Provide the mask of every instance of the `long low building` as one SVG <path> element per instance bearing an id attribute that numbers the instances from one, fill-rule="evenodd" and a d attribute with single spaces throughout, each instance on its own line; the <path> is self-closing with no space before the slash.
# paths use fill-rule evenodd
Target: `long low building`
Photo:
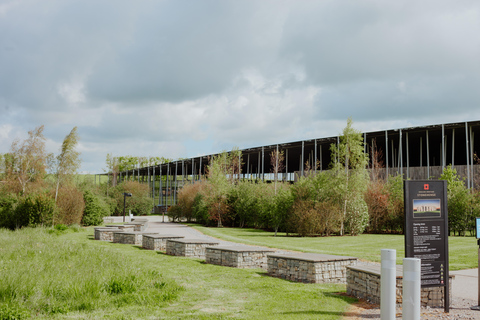
<path id="1" fill-rule="evenodd" d="M 475 135 L 480 136 L 480 121 L 466 121 L 468 122 L 441 124 L 363 133 L 365 152 L 370 155 L 369 169 L 374 169 L 376 174 L 382 177 L 399 174 L 408 179 L 438 179 L 445 167 L 451 164 L 465 180 L 468 187 L 476 186 L 480 177 L 477 164 L 480 163 L 476 150 L 480 149 L 480 141 L 475 141 Z M 273 180 L 271 154 L 275 151 L 283 152 L 285 159 L 282 171 L 277 178 L 285 181 L 295 181 L 300 176 L 305 175 L 310 171 L 328 170 L 331 162 L 331 145 L 339 143 L 339 136 L 329 137 L 241 149 L 241 156 L 239 163 L 240 178 L 268 180 Z M 119 173 L 119 180 L 132 179 L 149 183 L 153 197 L 158 199 L 158 205 L 164 206 L 175 202 L 174 196 L 170 197 L 182 185 L 188 181 L 197 181 L 203 178 L 210 159 L 213 155 L 205 155 L 152 166 L 133 169 Z"/>

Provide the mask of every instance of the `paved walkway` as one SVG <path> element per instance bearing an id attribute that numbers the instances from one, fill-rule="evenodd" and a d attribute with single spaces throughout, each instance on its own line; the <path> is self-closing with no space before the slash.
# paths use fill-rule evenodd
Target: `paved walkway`
<path id="1" fill-rule="evenodd" d="M 163 218 L 162 216 L 144 216 L 140 218 L 147 218 L 149 221 L 149 225 L 146 231 L 164 234 L 171 234 L 185 237 L 185 239 L 202 239 L 219 241 L 219 245 L 243 245 L 237 243 L 221 240 L 208 236 L 200 232 L 195 229 L 179 223 L 173 223 L 168 221 L 168 217 Z M 450 274 L 455 276 L 451 288 L 453 298 L 468 300 L 472 305 L 476 305 L 478 301 L 478 269 L 466 269 L 468 270 L 451 271 Z M 123 222 L 123 217 L 112 217 L 116 223 Z M 126 216 L 126 222 L 130 222 L 130 218 Z"/>

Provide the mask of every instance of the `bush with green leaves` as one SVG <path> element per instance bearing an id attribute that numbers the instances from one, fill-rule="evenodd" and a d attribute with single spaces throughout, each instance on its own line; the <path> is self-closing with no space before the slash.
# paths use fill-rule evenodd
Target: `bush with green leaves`
<path id="1" fill-rule="evenodd" d="M 15 221 L 15 213 L 16 207 L 18 203 L 18 198 L 16 194 L 10 193 L 0 195 L 0 228 L 15 229 L 16 226 Z"/>
<path id="2" fill-rule="evenodd" d="M 464 235 L 469 228 L 469 221 L 474 219 L 474 207 L 475 199 L 470 190 L 466 188 L 464 181 L 460 179 L 455 169 L 449 166 L 444 169 L 440 179 L 448 181 L 447 182 L 448 211 L 449 229 L 453 234 Z"/>
<path id="3" fill-rule="evenodd" d="M 151 213 L 153 206 L 152 200 L 149 196 L 149 188 L 147 184 L 143 184 L 135 181 L 126 181 L 119 184 L 114 188 L 110 189 L 109 195 L 114 201 L 115 205 L 113 213 L 115 215 L 123 215 L 124 203 L 124 193 L 130 193 L 133 195 L 131 197 L 127 197 L 125 202 L 126 214 L 128 214 L 130 210 L 132 214 L 136 216 L 147 215 Z"/>
<path id="4" fill-rule="evenodd" d="M 35 193 L 19 198 L 17 206 L 15 210 L 15 227 L 17 228 L 29 226 L 33 227 L 42 225 L 47 226 L 52 225 L 54 218 L 58 211 L 54 199 L 49 196 L 47 192 Z"/>
<path id="5" fill-rule="evenodd" d="M 87 189 L 83 194 L 84 201 L 85 203 L 85 207 L 82 219 L 82 223 L 84 226 L 99 225 L 103 223 L 103 217 L 110 215 L 110 209 L 108 205 L 101 196 Z"/>

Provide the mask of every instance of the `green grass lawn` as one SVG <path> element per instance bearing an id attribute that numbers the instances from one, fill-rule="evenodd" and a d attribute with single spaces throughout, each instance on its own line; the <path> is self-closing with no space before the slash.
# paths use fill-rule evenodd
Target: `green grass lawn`
<path id="1" fill-rule="evenodd" d="M 60 231 L 39 228 L 35 229 L 26 228 L 14 232 L 0 229 L 0 319 L 10 319 L 8 316 L 56 319 L 76 318 L 81 319 L 303 319 L 341 319 L 343 314 L 355 300 L 336 293 L 345 291 L 345 285 L 329 285 L 296 283 L 266 276 L 266 272 L 260 269 L 245 270 L 206 264 L 200 259 L 167 256 L 156 251 L 144 250 L 136 246 L 110 243 L 93 240 L 93 228 Z"/>
<path id="2" fill-rule="evenodd" d="M 238 228 L 209 228 L 193 224 L 189 225 L 208 235 L 224 240 L 241 243 L 264 246 L 295 251 L 340 255 L 353 256 L 363 260 L 380 262 L 381 249 L 395 249 L 397 252 L 397 264 L 401 264 L 405 254 L 404 247 L 404 235 L 389 235 L 363 234 L 355 237 L 349 236 L 340 237 L 336 236 L 328 237 L 300 237 L 286 236 L 285 233 L 279 233 L 274 238 L 274 233 L 256 229 Z M 476 239 L 473 237 L 449 237 L 449 254 L 450 270 L 458 270 L 478 267 L 478 248 Z"/>

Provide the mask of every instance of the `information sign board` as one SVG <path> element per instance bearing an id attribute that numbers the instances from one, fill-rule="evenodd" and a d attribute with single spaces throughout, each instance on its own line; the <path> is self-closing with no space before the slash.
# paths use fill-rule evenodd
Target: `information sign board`
<path id="1" fill-rule="evenodd" d="M 477 217 L 476 220 L 476 238 L 479 239 L 480 239 L 480 217 Z"/>
<path id="2" fill-rule="evenodd" d="M 449 275 L 448 252 L 448 221 L 447 198 L 447 182 L 442 180 L 436 181 L 432 180 L 405 181 L 404 188 L 405 210 L 405 256 L 409 258 L 417 258 L 421 259 L 421 287 L 445 286 L 446 308 L 448 305 L 448 283 Z"/>

